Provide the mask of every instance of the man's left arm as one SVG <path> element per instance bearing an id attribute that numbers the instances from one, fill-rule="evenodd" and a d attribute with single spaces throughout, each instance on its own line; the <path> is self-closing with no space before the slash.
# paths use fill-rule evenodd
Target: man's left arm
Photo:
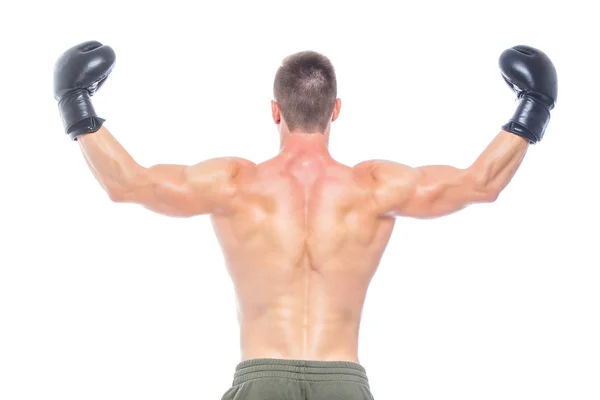
<path id="1" fill-rule="evenodd" d="M 249 161 L 233 157 L 218 158 L 207 160 L 192 166 L 160 164 L 147 168 L 138 164 L 105 127 L 101 127 L 96 133 L 79 136 L 77 141 L 92 172 L 113 201 L 139 204 L 155 212 L 169 216 L 184 217 L 206 214 L 231 212 L 238 191 L 240 174 L 255 165 Z"/>

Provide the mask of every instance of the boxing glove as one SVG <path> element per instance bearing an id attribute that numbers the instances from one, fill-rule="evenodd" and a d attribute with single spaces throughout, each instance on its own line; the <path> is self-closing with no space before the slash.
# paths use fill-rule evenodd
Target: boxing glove
<path id="1" fill-rule="evenodd" d="M 538 143 L 543 137 L 550 118 L 550 111 L 554 108 L 557 98 L 557 75 L 554 65 L 547 55 L 541 51 L 532 47 L 520 45 L 506 50 L 502 53 L 499 59 L 499 64 L 502 76 L 506 82 L 515 92 L 519 101 L 517 108 L 511 119 L 501 129 L 526 138 L 533 144 Z"/>
<path id="2" fill-rule="evenodd" d="M 97 116 L 91 101 L 91 97 L 103 84 L 115 65 L 116 57 L 113 49 L 96 41 L 89 41 L 77 45 L 69 49 L 60 56 L 55 64 L 54 75 L 54 96 L 57 101 L 65 132 L 74 140 L 81 135 L 95 132 L 100 129 L 105 120 Z"/>

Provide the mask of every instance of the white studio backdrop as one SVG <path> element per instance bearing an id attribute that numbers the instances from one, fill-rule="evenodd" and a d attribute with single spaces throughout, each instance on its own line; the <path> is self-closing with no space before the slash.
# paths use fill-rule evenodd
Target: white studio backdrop
<path id="1" fill-rule="evenodd" d="M 239 355 L 234 293 L 208 218 L 169 219 L 136 206 L 111 203 L 89 171 L 77 146 L 64 133 L 51 89 L 54 60 L 69 47 L 85 40 L 98 40 L 115 48 L 118 65 L 93 102 L 109 129 L 140 164 L 191 163 L 228 154 L 260 162 L 278 151 L 278 135 L 269 115 L 274 73 L 283 57 L 299 50 L 316 50 L 330 57 L 337 71 L 342 111 L 331 132 L 332 155 L 348 165 L 370 158 L 390 159 L 411 165 L 448 164 L 466 168 L 512 115 L 516 104 L 497 67 L 497 57 L 507 47 L 524 43 L 544 50 L 556 64 L 559 80 L 558 102 L 543 142 L 531 147 L 517 175 L 495 203 L 475 206 L 441 220 L 399 220 L 365 304 L 360 351 L 376 399 L 600 399 L 600 258 L 598 254 L 598 154 L 599 28 L 589 2 L 506 1 L 502 2 L 296 2 L 115 2 L 39 1 L 1 5 L 3 61 L 0 65 L 1 176 L 0 269 L 0 400 L 77 399 L 218 399 L 229 387 Z"/>

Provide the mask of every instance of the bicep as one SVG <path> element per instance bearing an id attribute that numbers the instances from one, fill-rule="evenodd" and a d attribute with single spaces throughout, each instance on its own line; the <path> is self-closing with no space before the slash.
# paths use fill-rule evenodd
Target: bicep
<path id="1" fill-rule="evenodd" d="M 371 173 L 374 183 L 374 196 L 382 214 L 420 218 L 433 218 L 453 213 L 462 209 L 472 203 L 489 201 L 489 193 L 480 186 L 469 169 L 461 169 L 449 166 L 437 165 L 419 167 L 415 168 L 396 163 L 383 161 L 374 163 L 371 167 Z"/>
<path id="2" fill-rule="evenodd" d="M 155 212 L 172 216 L 190 216 L 213 213 L 228 207 L 229 202 L 235 194 L 236 188 L 236 178 L 240 169 L 249 164 L 246 160 L 228 157 L 208 160 L 192 166 L 162 164 L 147 168 L 141 168 L 129 190 L 123 197 L 123 201 L 138 203 Z"/>

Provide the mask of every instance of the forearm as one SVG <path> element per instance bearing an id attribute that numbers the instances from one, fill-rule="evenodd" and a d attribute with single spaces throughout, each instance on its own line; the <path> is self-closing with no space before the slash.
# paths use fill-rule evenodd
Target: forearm
<path id="1" fill-rule="evenodd" d="M 501 131 L 468 169 L 480 186 L 493 193 L 498 194 L 507 186 L 520 166 L 529 146 L 529 141 L 512 133 L 505 131 Z"/>
<path id="2" fill-rule="evenodd" d="M 98 181 L 105 189 L 109 194 L 114 193 L 121 193 L 125 191 L 134 179 L 141 168 L 129 154 L 121 145 L 110 133 L 106 128 L 103 127 L 95 133 L 81 136 L 77 140 L 84 156 L 92 172 Z"/>

